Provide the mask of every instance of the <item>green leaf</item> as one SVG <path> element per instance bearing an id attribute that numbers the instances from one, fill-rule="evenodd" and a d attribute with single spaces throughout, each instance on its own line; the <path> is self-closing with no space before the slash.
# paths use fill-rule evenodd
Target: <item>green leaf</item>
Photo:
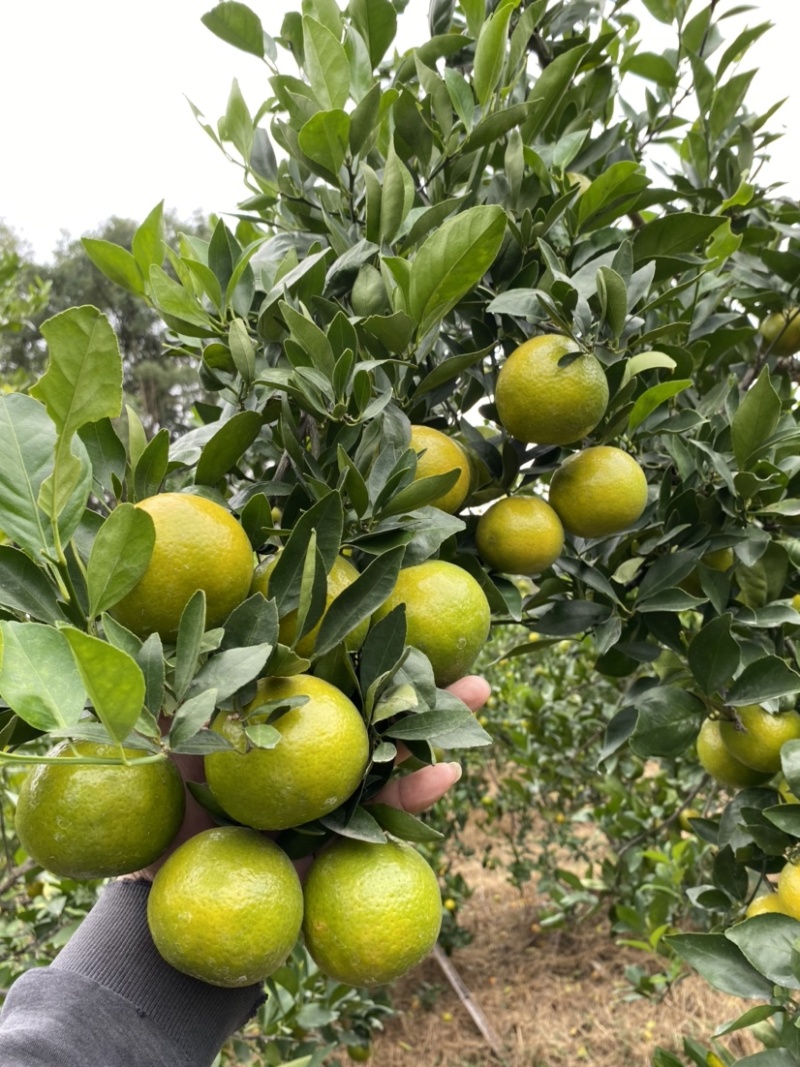
<path id="1" fill-rule="evenodd" d="M 87 587 L 89 599 L 89 614 L 94 617 L 114 606 L 123 597 L 133 589 L 148 567 L 155 543 L 155 526 L 149 514 L 131 504 L 123 503 L 112 512 L 100 528 L 93 543 L 87 566 Z"/>
<path id="2" fill-rule="evenodd" d="M 393 4 L 388 0 L 350 0 L 348 11 L 355 26 L 367 44 L 372 68 L 376 68 L 395 38 L 397 27 L 397 13 Z"/>
<path id="3" fill-rule="evenodd" d="M 733 706 L 739 706 L 758 703 L 783 696 L 793 695 L 800 691 L 800 675 L 787 666 L 783 660 L 773 655 L 767 655 L 747 665 L 732 685 L 726 697 L 726 702 Z"/>
<path id="4" fill-rule="evenodd" d="M 145 681 L 145 706 L 156 720 L 161 710 L 164 700 L 166 667 L 164 658 L 162 641 L 158 633 L 153 633 L 146 639 L 135 658 L 143 673 Z M 156 734 L 160 739 L 160 731 L 156 722 L 155 726 Z"/>
<path id="5" fill-rule="evenodd" d="M 298 133 L 298 141 L 304 153 L 331 173 L 335 178 L 338 174 L 349 148 L 350 118 L 342 109 L 330 111 L 320 111 L 310 118 Z"/>
<path id="6" fill-rule="evenodd" d="M 219 428 L 204 447 L 195 472 L 195 484 L 212 486 L 217 484 L 231 469 L 259 435 L 263 424 L 263 416 L 257 411 L 239 411 L 225 422 L 217 423 Z"/>
<path id="7" fill-rule="evenodd" d="M 422 337 L 446 316 L 449 312 L 479 281 L 494 261 L 500 249 L 506 229 L 506 214 L 500 206 L 480 206 L 469 209 L 444 223 L 439 230 L 426 239 L 410 267 L 409 313 L 418 324 L 418 336 Z"/>
<path id="8" fill-rule="evenodd" d="M 55 427 L 44 406 L 27 395 L 12 393 L 0 396 L 0 511 L 2 515 L 2 528 L 8 537 L 36 559 L 40 559 L 44 553 L 53 558 L 55 551 L 52 524 L 49 517 L 39 506 L 41 487 L 52 471 L 57 439 Z M 71 538 L 82 517 L 91 487 L 91 468 L 85 448 L 79 438 L 74 443 L 75 453 L 83 457 L 81 462 L 82 474 L 58 520 L 62 544 Z"/>
<path id="9" fill-rule="evenodd" d="M 256 350 L 248 331 L 246 323 L 240 318 L 236 318 L 231 324 L 229 329 L 228 342 L 231 355 L 237 370 L 242 379 L 243 383 L 247 386 L 251 385 L 255 377 L 256 371 Z"/>
<path id="10" fill-rule="evenodd" d="M 248 53 L 264 59 L 264 34 L 260 18 L 246 5 L 235 0 L 223 0 L 200 18 L 209 30 L 227 43 Z"/>
<path id="11" fill-rule="evenodd" d="M 638 714 L 636 726 L 630 741 L 631 749 L 640 756 L 657 756 L 674 757 L 684 751 L 695 738 L 704 716 L 704 706 L 696 697 L 685 691 L 674 687 L 660 686 L 645 691 L 637 700 Z"/>
<path id="12" fill-rule="evenodd" d="M 315 647 L 316 654 L 320 656 L 339 644 L 360 623 L 371 616 L 387 599 L 395 585 L 405 551 L 403 545 L 375 558 L 351 585 L 346 588 L 331 602 L 322 621 Z"/>
<path id="13" fill-rule="evenodd" d="M 173 687 L 177 700 L 182 700 L 188 689 L 197 668 L 205 630 L 206 606 L 205 592 L 201 589 L 194 593 L 182 612 L 176 643 L 176 649 Z"/>
<path id="14" fill-rule="evenodd" d="M 242 648 L 236 648 L 217 653 L 209 658 L 193 679 L 188 691 L 188 696 L 192 697 L 208 689 L 217 690 L 217 703 L 222 703 L 260 675 L 273 649 L 272 644 L 261 644 Z"/>
<path id="15" fill-rule="evenodd" d="M 141 501 L 157 493 L 166 475 L 169 464 L 169 431 L 165 428 L 161 428 L 150 440 L 133 466 L 133 501 Z"/>
<path id="16" fill-rule="evenodd" d="M 784 1010 L 776 1005 L 765 1004 L 754 1007 L 745 1012 L 736 1019 L 720 1026 L 714 1032 L 713 1037 L 723 1036 L 741 1029 L 745 1029 Z"/>
<path id="17" fill-rule="evenodd" d="M 49 360 L 45 373 L 30 390 L 32 396 L 43 402 L 58 432 L 53 472 L 42 484 L 40 491 L 41 505 L 50 516 L 59 516 L 85 475 L 81 458 L 73 452 L 72 439 L 82 426 L 105 417 L 116 418 L 122 411 L 122 361 L 116 336 L 105 315 L 92 306 L 68 309 L 43 323 L 40 329 L 48 344 Z"/>
<path id="18" fill-rule="evenodd" d="M 664 382 L 650 388 L 637 398 L 628 420 L 629 431 L 632 433 L 656 410 L 668 400 L 691 387 L 692 381 L 688 379 L 682 379 L 669 382 Z"/>
<path id="19" fill-rule="evenodd" d="M 19 717 L 35 729 L 45 731 L 74 726 L 83 714 L 86 697 L 86 689 L 69 647 L 62 633 L 52 626 L 35 623 L 21 623 L 2 621 L 0 625 L 0 693 L 3 699 Z"/>
<path id="20" fill-rule="evenodd" d="M 748 462 L 765 442 L 771 437 L 777 426 L 781 413 L 781 401 L 771 382 L 768 368 L 764 367 L 756 381 L 743 398 L 731 421 L 731 438 L 734 454 L 741 470 L 748 469 Z"/>
<path id="21" fill-rule="evenodd" d="M 259 593 L 255 593 L 235 608 L 224 622 L 225 633 L 220 650 L 236 647 L 245 647 L 261 644 L 278 644 L 279 622 L 275 600 L 267 600 Z"/>
<path id="22" fill-rule="evenodd" d="M 446 748 L 464 748 L 481 746 L 491 744 L 492 738 L 479 724 L 470 710 L 449 693 L 450 700 L 440 700 L 444 707 L 439 707 L 440 697 L 437 693 L 437 706 L 435 710 L 409 715 L 390 725 L 384 730 L 384 735 L 394 739 L 407 741 L 422 740 Z"/>
<path id="23" fill-rule="evenodd" d="M 695 251 L 720 224 L 719 217 L 680 212 L 669 214 L 651 221 L 637 231 L 634 241 L 634 259 L 637 264 L 659 257 L 675 256 Z"/>
<path id="24" fill-rule="evenodd" d="M 132 242 L 132 251 L 143 279 L 149 276 L 149 270 L 151 265 L 155 264 L 159 265 L 163 263 L 166 253 L 163 230 L 163 211 L 164 203 L 162 200 L 148 215 L 142 224 L 135 231 Z"/>
<path id="25" fill-rule="evenodd" d="M 687 654 L 689 667 L 703 692 L 709 695 L 719 690 L 730 681 L 740 666 L 741 652 L 738 644 L 731 634 L 732 615 L 727 613 L 713 619 L 702 628 L 691 641 Z"/>
<path id="26" fill-rule="evenodd" d="M 380 211 L 380 237 L 382 241 L 391 242 L 396 235 L 402 223 L 410 211 L 414 201 L 415 193 L 414 181 L 408 170 L 398 156 L 391 143 L 384 170 Z"/>
<path id="27" fill-rule="evenodd" d="M 563 97 L 567 91 L 589 47 L 588 45 L 579 45 L 569 49 L 556 57 L 546 66 L 531 89 L 530 98 L 536 105 L 522 128 L 521 132 L 524 144 L 529 145 L 533 143 L 538 133 L 554 116 Z"/>
<path id="28" fill-rule="evenodd" d="M 403 659 L 406 636 L 405 604 L 400 604 L 370 628 L 360 654 L 360 666 L 359 679 L 368 704 L 364 709 L 368 717 L 371 713 L 372 707 L 370 702 L 374 697 L 373 686 L 382 679 L 386 679 L 397 670 Z"/>
<path id="29" fill-rule="evenodd" d="M 325 573 L 329 573 L 340 550 L 343 522 L 343 505 L 341 495 L 337 492 L 331 492 L 302 514 L 294 525 L 288 541 L 281 553 L 269 579 L 269 593 L 275 598 L 281 618 L 298 606 L 300 585 L 308 546 L 312 533 L 316 532 L 318 549 L 322 557 Z M 319 651 L 319 641 L 316 646 Z"/>
<path id="30" fill-rule="evenodd" d="M 112 490 L 115 477 L 120 483 L 125 476 L 126 460 L 125 448 L 110 419 L 106 418 L 85 425 L 79 430 L 78 434 L 86 449 L 90 460 L 94 482 L 108 492 Z"/>
<path id="31" fill-rule="evenodd" d="M 382 828 L 395 837 L 414 842 L 430 842 L 444 839 L 444 834 L 412 815 L 395 807 L 377 803 L 368 805 L 368 810 Z"/>
<path id="32" fill-rule="evenodd" d="M 800 921 L 785 915 L 775 914 L 765 914 L 753 917 L 744 923 L 738 924 L 726 930 L 725 936 L 737 946 L 748 961 L 762 974 L 776 984 L 794 990 L 800 989 L 800 981 L 795 977 L 791 966 L 793 946 L 800 936 Z"/>
<path id="33" fill-rule="evenodd" d="M 758 972 L 747 960 L 739 948 L 723 934 L 712 933 L 702 934 L 682 934 L 670 936 L 665 940 L 679 957 L 685 960 L 715 988 L 723 992 L 746 999 L 771 999 L 774 984 Z"/>
<path id="34" fill-rule="evenodd" d="M 143 296 L 145 291 L 144 275 L 134 256 L 124 248 L 105 240 L 83 237 L 81 242 L 87 254 L 96 267 L 114 283 L 138 296 Z"/>
<path id="35" fill-rule="evenodd" d="M 214 712 L 217 701 L 217 691 L 212 688 L 203 691 L 193 698 L 182 703 L 173 715 L 169 733 L 169 746 L 173 750 L 181 746 L 198 733 L 210 720 Z"/>
<path id="36" fill-rule="evenodd" d="M 357 806 L 353 812 L 348 817 L 345 811 L 341 808 L 319 820 L 324 827 L 341 836 L 372 843 L 381 844 L 386 842 L 386 837 L 378 822 L 369 812 L 368 808 Z"/>
<path id="37" fill-rule="evenodd" d="M 153 302 L 167 324 L 178 332 L 189 336 L 212 337 L 217 335 L 210 317 L 191 293 L 167 275 L 160 266 L 154 265 L 150 268 L 150 284 Z"/>
<path id="38" fill-rule="evenodd" d="M 590 222 L 596 227 L 599 221 L 610 221 L 622 214 L 633 204 L 641 191 L 648 185 L 649 181 L 640 164 L 633 161 L 621 161 L 611 165 L 597 178 L 591 184 L 578 200 L 578 216 L 580 227 L 585 230 Z"/>
<path id="39" fill-rule="evenodd" d="M 95 712 L 111 736 L 121 744 L 135 726 L 144 705 L 145 697 L 145 681 L 141 668 L 128 654 L 106 642 L 71 627 L 64 627 L 61 631 L 68 641 Z"/>
<path id="40" fill-rule="evenodd" d="M 9 609 L 29 615 L 38 620 L 49 622 L 63 621 L 64 617 L 57 595 L 57 588 L 42 569 L 35 564 L 25 553 L 16 548 L 3 544 L 0 548 L 0 604 Z"/>
<path id="41" fill-rule="evenodd" d="M 477 42 L 473 67 L 473 80 L 477 97 L 481 106 L 485 107 L 493 92 L 500 82 L 505 62 L 508 39 L 508 26 L 514 9 L 518 6 L 519 0 L 503 0 L 489 18 L 483 23 Z"/>
<path id="42" fill-rule="evenodd" d="M 304 57 L 303 65 L 308 75 L 313 90 L 322 107 L 329 111 L 343 108 L 348 98 L 350 89 L 350 67 L 344 48 L 331 31 L 315 19 L 304 15 L 302 20 Z"/>

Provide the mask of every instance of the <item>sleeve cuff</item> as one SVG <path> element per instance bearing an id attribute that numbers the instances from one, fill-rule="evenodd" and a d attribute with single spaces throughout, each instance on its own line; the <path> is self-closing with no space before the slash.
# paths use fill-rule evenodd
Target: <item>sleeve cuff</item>
<path id="1" fill-rule="evenodd" d="M 182 974 L 165 962 L 155 948 L 147 925 L 146 908 L 151 884 L 143 881 L 118 881 L 106 886 L 98 902 L 51 966 L 56 970 L 73 972 L 95 982 L 127 1000 L 141 1016 L 146 1016 L 180 1047 L 189 1062 L 201 1064 L 211 1063 L 225 1040 L 250 1018 L 264 998 L 260 985 L 229 989 L 212 986 Z"/>

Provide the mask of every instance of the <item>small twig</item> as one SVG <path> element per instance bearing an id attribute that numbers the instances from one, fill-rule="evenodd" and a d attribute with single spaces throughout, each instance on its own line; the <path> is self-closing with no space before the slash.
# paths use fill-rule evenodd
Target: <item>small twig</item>
<path id="1" fill-rule="evenodd" d="M 444 974 L 458 998 L 469 1014 L 494 1055 L 502 1062 L 503 1056 L 499 1040 L 484 1013 L 473 999 L 471 993 L 458 972 L 439 944 L 434 947 L 432 956 Z"/>
<path id="2" fill-rule="evenodd" d="M 35 862 L 30 858 L 23 863 L 12 869 L 8 875 L 0 884 L 0 896 L 11 888 L 17 880 L 36 866 Z"/>
<path id="3" fill-rule="evenodd" d="M 618 859 L 631 848 L 642 843 L 649 838 L 657 834 L 678 819 L 680 815 L 691 803 L 697 795 L 707 784 L 708 776 L 704 775 L 698 784 L 686 798 L 680 806 L 665 819 L 630 839 L 617 852 Z"/>

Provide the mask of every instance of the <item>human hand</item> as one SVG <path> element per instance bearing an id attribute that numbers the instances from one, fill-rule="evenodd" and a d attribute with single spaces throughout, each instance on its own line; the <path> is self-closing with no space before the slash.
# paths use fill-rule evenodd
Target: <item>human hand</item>
<path id="1" fill-rule="evenodd" d="M 393 779 L 373 798 L 373 802 L 382 803 L 413 814 L 421 813 L 438 801 L 461 777 L 461 764 L 452 762 L 424 767 L 405 776 Z M 152 864 L 144 870 L 123 876 L 124 880 L 152 880 L 155 874 L 171 853 L 193 836 L 217 825 L 210 814 L 186 789 L 186 811 L 181 828 L 168 849 Z M 490 693 L 490 687 L 484 678 L 472 675 L 458 680 L 447 688 L 474 712 L 484 705 Z M 202 756 L 173 756 L 185 782 L 205 782 Z M 400 748 L 397 763 L 408 757 L 408 751 Z M 301 870 L 308 868 L 308 858 L 297 863 Z"/>

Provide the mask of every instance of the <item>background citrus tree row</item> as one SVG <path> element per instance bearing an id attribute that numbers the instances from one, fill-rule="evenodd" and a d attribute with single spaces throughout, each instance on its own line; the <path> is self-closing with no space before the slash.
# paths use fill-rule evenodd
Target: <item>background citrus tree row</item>
<path id="1" fill-rule="evenodd" d="M 0 494 L 10 545 L 3 548 L 4 655 L 0 691 L 11 708 L 4 740 L 13 747 L 34 731 L 78 736 L 85 728 L 55 718 L 42 693 L 16 700 L 14 655 L 78 664 L 75 710 L 89 697 L 107 735 L 121 742 L 142 731 L 140 693 L 152 718 L 167 711 L 171 750 L 226 759 L 224 716 L 205 727 L 215 703 L 235 713 L 264 697 L 258 677 L 311 676 L 356 703 L 371 730 L 364 800 L 387 780 L 399 741 L 423 764 L 443 749 L 487 740 L 464 706 L 442 688 L 470 669 L 493 623 L 521 625 L 541 636 L 506 648 L 512 661 L 588 636 L 594 668 L 620 695 L 597 757 L 694 761 L 721 785 L 691 827 L 717 851 L 709 882 L 692 893 L 716 929 L 672 938 L 670 947 L 720 988 L 764 1002 L 741 1025 L 771 1019 L 781 1064 L 796 1062 L 793 942 L 800 932 L 794 851 L 800 837 L 796 633 L 798 475 L 793 353 L 798 280 L 797 207 L 758 184 L 757 166 L 771 139 L 767 116 L 749 112 L 743 58 L 765 24 L 725 41 L 715 7 L 665 0 L 629 4 L 433 2 L 429 38 L 402 55 L 391 52 L 401 2 L 309 0 L 274 28 L 241 2 L 221 2 L 203 17 L 211 31 L 264 65 L 264 100 L 247 103 L 234 83 L 224 117 L 203 127 L 240 166 L 249 192 L 233 219 L 217 221 L 209 240 L 188 233 L 166 246 L 159 206 L 136 232 L 130 249 L 99 239 L 84 242 L 89 257 L 108 277 L 154 306 L 170 332 L 165 359 L 192 360 L 211 399 L 195 404 L 198 426 L 173 440 L 164 429 L 148 440 L 131 409 L 120 421 L 119 361 L 107 327 L 91 308 L 67 312 L 43 326 L 52 364 L 30 395 L 4 397 L 5 441 L 20 441 L 39 425 L 40 452 L 6 450 Z M 143 512 L 174 494 L 225 508 L 260 558 L 256 585 L 209 620 L 183 599 L 169 627 L 126 614 L 159 550 Z M 358 841 L 427 836 L 424 826 L 346 800 L 321 826 Z M 273 713 L 293 707 L 284 693 L 247 725 L 247 755 L 278 754 Z M 102 685 L 112 662 L 131 681 L 127 717 L 109 706 Z M 656 54 L 640 46 L 639 16 L 655 19 L 668 47 Z M 143 749 L 160 745 L 150 719 Z M 534 708 L 546 731 L 547 702 Z"/>

